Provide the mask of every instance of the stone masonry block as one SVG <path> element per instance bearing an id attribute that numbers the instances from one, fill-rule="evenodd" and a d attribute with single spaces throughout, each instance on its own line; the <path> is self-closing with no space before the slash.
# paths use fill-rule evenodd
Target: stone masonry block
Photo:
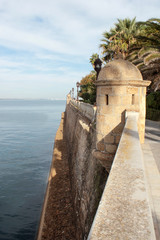
<path id="1" fill-rule="evenodd" d="M 98 97 L 101 93 L 101 87 L 97 87 L 96 94 Z"/>
<path id="2" fill-rule="evenodd" d="M 121 141 L 120 140 L 121 136 L 119 135 L 118 134 L 115 138 L 116 145 L 117 144 Z"/>
<path id="3" fill-rule="evenodd" d="M 112 93 L 115 95 L 125 95 L 126 93 L 126 86 L 119 86 L 117 87 L 116 85 L 114 88 L 113 86 Z"/>
<path id="4" fill-rule="evenodd" d="M 113 129 L 112 130 L 111 134 L 114 136 L 121 135 L 124 127 L 124 123 L 121 123 L 118 125 Z"/>
<path id="5" fill-rule="evenodd" d="M 112 88 L 110 87 L 101 87 L 101 93 L 102 95 L 111 94 L 112 92 Z"/>
<path id="6" fill-rule="evenodd" d="M 130 105 L 132 106 L 127 106 L 126 109 L 128 111 L 132 111 L 139 112 L 140 108 L 139 105 Z"/>
<path id="7" fill-rule="evenodd" d="M 106 151 L 110 153 L 115 153 L 117 149 L 117 145 L 110 144 L 106 144 Z"/>
<path id="8" fill-rule="evenodd" d="M 97 150 L 101 151 L 105 151 L 105 146 L 103 142 L 98 142 L 97 145 Z"/>
<path id="9" fill-rule="evenodd" d="M 121 96 L 113 95 L 111 96 L 109 96 L 109 105 L 121 105 Z"/>
<path id="10" fill-rule="evenodd" d="M 105 136 L 104 141 L 106 143 L 114 143 L 114 136 L 110 134 L 109 134 Z"/>
<path id="11" fill-rule="evenodd" d="M 134 98 L 134 104 L 136 105 L 140 104 L 140 99 L 139 95 L 135 95 Z"/>
<path id="12" fill-rule="evenodd" d="M 116 126 L 121 123 L 121 118 L 122 118 L 121 114 L 113 114 L 111 115 L 106 115 L 105 119 L 105 123 L 110 125 L 111 127 L 112 125 L 112 128 Z"/>
<path id="13" fill-rule="evenodd" d="M 105 122 L 105 116 L 101 115 L 102 114 L 97 114 L 97 124 L 101 124 Z M 99 111 L 99 110 L 98 109 L 98 111 Z"/>
<path id="14" fill-rule="evenodd" d="M 102 114 L 113 114 L 114 109 L 113 106 L 107 105 L 105 105 L 99 108 L 99 112 Z"/>
<path id="15" fill-rule="evenodd" d="M 100 96 L 98 96 L 97 99 L 97 106 L 107 105 L 106 104 L 106 96 L 104 95 Z"/>
<path id="16" fill-rule="evenodd" d="M 127 93 L 130 94 L 138 94 L 138 88 L 136 87 L 128 87 L 127 89 Z"/>
<path id="17" fill-rule="evenodd" d="M 146 94 L 146 89 L 147 91 L 146 87 L 143 87 L 142 90 L 142 94 L 145 98 Z"/>
<path id="18" fill-rule="evenodd" d="M 122 96 L 122 105 L 123 105 L 127 106 L 132 104 L 132 96 L 133 95 L 130 94 Z"/>
<path id="19" fill-rule="evenodd" d="M 120 114 L 126 110 L 126 107 L 121 105 L 119 106 L 114 106 L 113 109 L 114 114 Z"/>
<path id="20" fill-rule="evenodd" d="M 96 142 L 98 142 L 102 141 L 103 137 L 104 138 L 103 134 L 99 133 L 97 133 L 96 138 Z"/>
<path id="21" fill-rule="evenodd" d="M 108 134 L 111 132 L 112 128 L 109 124 L 99 124 L 101 125 L 97 126 L 97 132 L 102 134 L 103 138 Z"/>

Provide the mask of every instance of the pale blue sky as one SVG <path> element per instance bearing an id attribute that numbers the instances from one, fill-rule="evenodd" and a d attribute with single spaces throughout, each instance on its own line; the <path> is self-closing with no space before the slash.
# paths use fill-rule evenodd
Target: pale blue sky
<path id="1" fill-rule="evenodd" d="M 35 99 L 39 98 L 54 99 L 64 99 L 72 87 L 75 87 L 77 81 L 79 81 L 93 69 L 88 60 L 93 53 L 100 53 L 99 44 L 102 37 L 102 33 L 107 30 L 109 31 L 118 18 L 122 19 L 127 17 L 132 18 L 136 17 L 137 21 L 145 21 L 150 18 L 155 17 L 160 18 L 160 0 L 64 0 L 0 0 L 0 98 L 30 98 Z"/>

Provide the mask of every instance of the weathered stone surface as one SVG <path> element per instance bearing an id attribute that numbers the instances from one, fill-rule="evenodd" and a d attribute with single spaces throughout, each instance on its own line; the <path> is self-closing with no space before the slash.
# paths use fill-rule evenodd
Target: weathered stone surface
<path id="1" fill-rule="evenodd" d="M 89 235 L 88 240 L 105 240 L 103 239 L 112 240 L 117 239 L 124 240 L 128 239 L 133 240 L 155 240 L 155 236 L 152 218 L 151 213 L 149 206 L 149 200 L 147 194 L 145 183 L 143 164 L 141 148 L 139 140 L 137 125 L 136 121 L 137 121 L 135 114 L 131 114 L 128 118 L 121 140 L 117 153 L 115 157 L 105 189 Z"/>
<path id="2" fill-rule="evenodd" d="M 122 103 L 121 96 L 116 95 L 114 96 L 109 96 L 109 105 L 121 105 Z"/>
<path id="3" fill-rule="evenodd" d="M 120 87 L 114 86 L 116 87 L 112 86 L 112 91 L 113 95 L 125 95 L 126 93 L 126 87 L 124 86 L 118 86 Z"/>
<path id="4" fill-rule="evenodd" d="M 102 105 L 100 106 L 105 105 L 106 105 L 106 96 L 105 95 L 101 95 L 97 98 L 99 99 L 97 106 Z"/>
<path id="5" fill-rule="evenodd" d="M 102 142 L 98 142 L 96 148 L 97 146 L 97 150 L 101 151 L 105 151 L 105 144 L 103 142 L 102 140 Z"/>
<path id="6" fill-rule="evenodd" d="M 69 155 L 68 161 L 69 165 L 70 173 L 70 177 L 72 189 L 72 196 L 74 200 L 74 210 L 76 214 L 76 218 L 75 222 L 76 226 L 76 240 L 87 239 L 88 234 L 103 190 L 108 174 L 105 169 L 100 162 L 93 157 L 92 151 L 95 147 L 96 142 L 95 139 L 95 131 L 94 127 L 89 120 L 79 113 L 78 109 L 74 108 L 69 104 L 66 109 L 65 126 L 65 136 L 67 140 L 67 147 Z"/>
<path id="7" fill-rule="evenodd" d="M 127 87 L 127 93 L 132 94 L 138 94 L 138 88 L 134 87 Z"/>
<path id="8" fill-rule="evenodd" d="M 100 90 L 101 88 L 101 92 L 99 92 L 103 95 L 107 94 L 111 94 L 112 92 L 112 88 L 110 87 L 101 87 Z"/>
<path id="9" fill-rule="evenodd" d="M 114 112 L 114 107 L 109 105 L 103 104 L 105 105 L 101 105 L 101 108 L 98 108 L 97 106 L 97 113 L 100 114 L 113 114 Z"/>
<path id="10" fill-rule="evenodd" d="M 106 150 L 105 148 L 106 152 L 112 153 L 115 153 L 117 149 L 117 145 L 113 144 L 106 144 Z"/>
<path id="11" fill-rule="evenodd" d="M 130 62 L 122 59 L 118 59 L 118 60 L 111 61 L 111 62 L 106 64 L 105 67 L 103 67 L 99 74 L 98 78 L 98 82 L 100 80 L 120 80 L 118 81 L 125 80 L 142 80 L 142 76 L 140 72 L 137 67 Z"/>
<path id="12" fill-rule="evenodd" d="M 107 176 L 105 169 L 109 172 L 112 165 L 112 161 L 114 157 L 125 123 L 125 115 L 126 111 L 131 110 L 131 114 L 126 116 L 138 115 L 133 124 L 132 120 L 125 130 L 125 141 L 123 135 L 121 141 L 124 143 L 118 149 L 118 153 L 113 164 L 109 180 L 107 183 L 102 199 L 89 239 L 101 240 L 105 239 L 110 240 L 116 239 L 125 240 L 127 239 L 148 240 L 154 239 L 148 209 L 141 158 L 139 148 L 138 132 L 139 132 L 140 141 L 143 142 L 144 138 L 145 120 L 145 96 L 146 86 L 150 83 L 144 81 L 138 69 L 132 64 L 123 60 L 115 60 L 106 65 L 101 71 L 98 79 L 96 83 L 97 87 L 97 114 L 94 106 L 73 100 L 68 95 L 64 127 L 62 131 L 64 133 L 63 138 L 65 142 L 64 151 L 62 148 L 60 153 L 55 149 L 54 154 L 54 158 L 59 157 L 67 160 L 59 171 L 63 174 L 63 170 L 69 171 L 59 180 L 66 180 L 67 186 L 69 177 L 71 186 L 70 196 L 73 200 L 73 204 L 74 212 L 67 213 L 67 217 L 75 214 L 75 228 L 69 227 L 70 216 L 66 225 L 73 233 L 74 236 L 62 235 L 55 235 L 62 239 L 71 239 L 75 237 L 76 240 L 86 239 L 96 211 L 99 201 Z M 58 183 L 51 180 L 57 177 L 56 169 L 52 166 L 49 181 L 53 181 L 53 186 L 57 189 Z M 56 226 L 53 219 L 48 218 L 50 229 L 49 231 L 54 232 L 51 228 Z M 49 208 L 55 218 L 56 214 L 56 208 Z M 49 199 L 57 199 L 56 194 L 51 194 Z M 59 239 L 50 234 L 50 239 Z M 136 121 L 138 121 L 138 131 L 135 128 Z M 60 196 L 66 192 L 62 190 Z"/>
<path id="13" fill-rule="evenodd" d="M 136 66 L 131 63 L 127 61 L 122 59 L 118 59 L 110 62 L 105 65 L 101 70 L 99 74 L 98 78 L 96 82 L 98 95 L 97 96 L 97 116 L 96 123 L 97 121 L 96 129 L 98 134 L 102 133 L 101 140 L 99 134 L 97 140 L 97 141 L 101 141 L 105 135 L 109 136 L 111 135 L 107 135 L 112 131 L 116 132 L 119 126 L 124 126 L 124 122 L 125 120 L 124 115 L 125 111 L 134 111 L 139 112 L 138 125 L 139 132 L 141 144 L 144 140 L 145 116 L 145 96 L 146 86 L 151 83 L 148 81 L 144 81 L 140 72 Z"/>
<path id="14" fill-rule="evenodd" d="M 115 139 L 113 135 L 111 133 L 107 135 L 104 137 L 104 143 L 114 143 Z"/>
<path id="15" fill-rule="evenodd" d="M 128 104 L 129 105 L 132 105 L 132 95 L 131 94 L 129 95 L 125 95 L 121 97 L 121 101 L 122 105 L 125 105 L 127 109 Z"/>

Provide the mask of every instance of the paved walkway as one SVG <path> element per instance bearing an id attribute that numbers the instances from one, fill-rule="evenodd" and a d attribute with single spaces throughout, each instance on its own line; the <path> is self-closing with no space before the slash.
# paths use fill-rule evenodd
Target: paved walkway
<path id="1" fill-rule="evenodd" d="M 160 122 L 156 122 L 148 120 L 146 120 L 145 138 L 145 142 L 142 146 L 143 154 L 144 158 L 144 162 L 146 177 L 149 196 L 154 226 L 156 235 L 156 239 L 159 240 L 160 238 Z"/>

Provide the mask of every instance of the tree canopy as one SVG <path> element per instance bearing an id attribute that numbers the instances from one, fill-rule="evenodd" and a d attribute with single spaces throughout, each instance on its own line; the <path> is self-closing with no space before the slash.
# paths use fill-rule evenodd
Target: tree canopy
<path id="1" fill-rule="evenodd" d="M 139 29 L 136 23 L 136 18 L 135 18 L 131 20 L 128 18 L 127 18 L 123 20 L 122 19 L 118 19 L 118 22 L 114 24 L 116 26 L 112 28 L 111 28 L 109 32 L 104 32 L 103 35 L 102 44 L 100 44 L 101 49 L 102 47 L 102 52 L 104 55 L 104 60 L 107 61 L 111 60 L 116 57 L 121 55 L 121 57 L 125 59 L 129 52 L 130 47 L 136 42 L 135 38 L 139 31 Z"/>
<path id="2" fill-rule="evenodd" d="M 84 102 L 88 103 L 93 104 L 96 102 L 96 90 L 95 83 L 96 77 L 96 73 L 97 72 L 93 71 L 91 73 L 82 78 L 82 80 L 80 82 L 80 86 L 79 97 L 81 97 L 82 98 Z"/>
<path id="3" fill-rule="evenodd" d="M 111 61 L 115 58 L 120 57 L 126 59 L 130 61 L 137 66 L 143 75 L 144 79 L 148 79 L 152 81 L 151 90 L 158 90 L 160 85 L 160 19 L 154 18 L 150 19 L 145 22 L 136 22 L 136 18 L 131 20 L 127 18 L 123 20 L 118 18 L 118 22 L 114 24 L 114 28 L 111 28 L 109 32 L 104 32 L 102 42 L 100 45 L 103 54 L 103 58 L 105 62 Z"/>

